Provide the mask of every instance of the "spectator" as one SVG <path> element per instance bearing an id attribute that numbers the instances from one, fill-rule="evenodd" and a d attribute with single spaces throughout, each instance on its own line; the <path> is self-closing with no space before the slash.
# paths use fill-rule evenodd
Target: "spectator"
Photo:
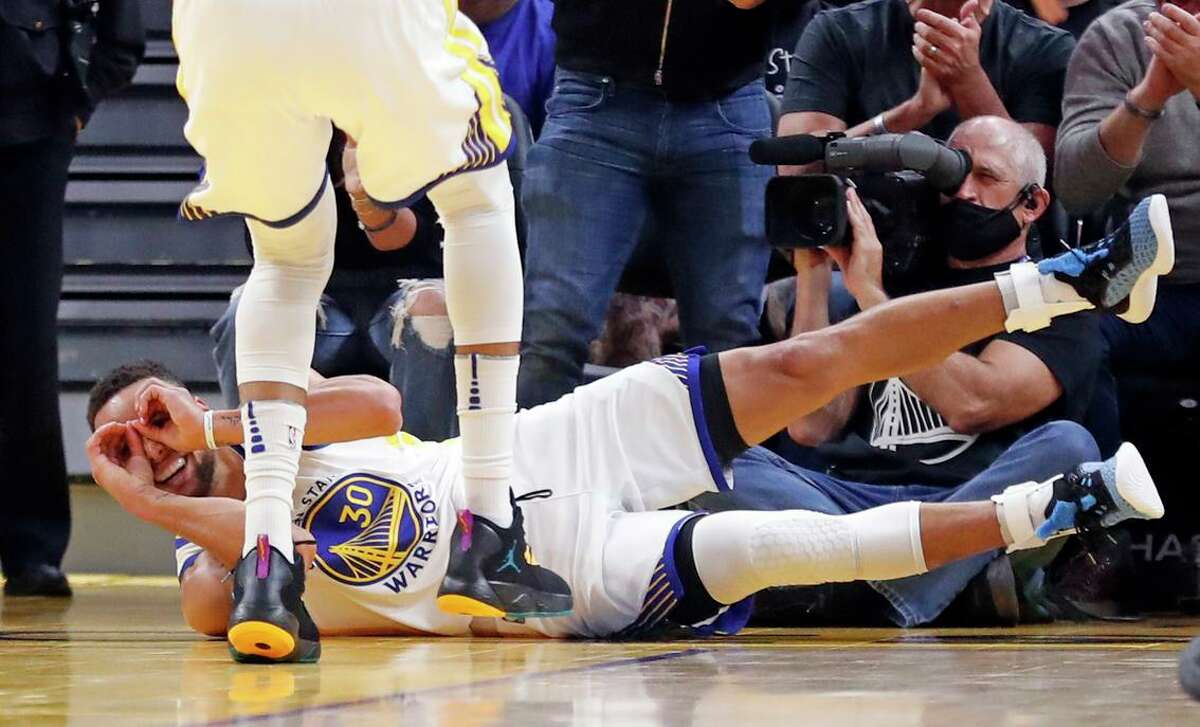
<path id="1" fill-rule="evenodd" d="M 1200 2 L 1192 0 L 1184 6 L 1136 0 L 1111 11 L 1093 24 L 1084 36 L 1068 72 L 1063 122 L 1059 139 L 1055 187 L 1068 210 L 1079 215 L 1100 211 L 1107 205 L 1121 207 L 1156 193 L 1164 193 L 1170 206 L 1177 248 L 1175 268 L 1160 287 L 1155 314 L 1137 331 L 1118 319 L 1102 316 L 1102 328 L 1114 370 L 1138 370 L 1152 373 L 1183 369 L 1192 374 L 1200 351 L 1200 146 L 1196 144 L 1200 118 L 1200 22 L 1193 13 L 1200 13 Z M 1117 422 L 1115 384 L 1100 387 L 1106 401 L 1098 403 L 1099 421 Z M 1120 436 L 1115 430 L 1100 437 L 1108 446 Z"/>
<path id="2" fill-rule="evenodd" d="M 787 431 L 800 444 L 816 447 L 826 471 L 807 470 L 804 475 L 820 491 L 850 493 L 849 498 L 903 498 L 908 485 L 919 489 L 959 487 L 966 492 L 1012 477 L 1019 481 L 1043 479 L 1064 465 L 1057 457 L 1097 456 L 1095 440 L 1078 423 L 1085 413 L 1097 375 L 1099 344 L 1096 315 L 1087 313 L 1034 333 L 1005 333 L 953 355 L 938 366 L 843 393 L 826 407 L 792 424 Z M 1050 202 L 1045 188 L 1046 162 L 1038 141 L 1017 123 L 993 117 L 981 117 L 964 122 L 953 134 L 950 145 L 968 151 L 976 164 L 960 190 L 942 208 L 940 227 L 949 252 L 943 272 L 926 281 L 929 290 L 991 279 L 995 272 L 1024 257 L 1026 235 Z M 896 622 L 909 627 L 932 620 L 997 556 L 993 552 L 941 573 L 937 596 L 915 606 L 904 580 L 879 589 L 897 608 Z M 793 334 L 828 326 L 829 259 L 821 251 L 797 251 L 797 305 Z M 801 489 L 770 488 L 748 481 L 740 484 L 721 507 L 751 509 L 815 508 L 809 493 Z M 871 260 L 843 270 L 847 287 L 863 310 L 884 302 L 881 281 L 882 248 L 875 242 L 872 256 L 856 248 L 854 260 Z M 831 247 L 828 256 L 844 261 L 846 250 Z M 1016 594 L 996 595 L 996 602 L 1016 603 Z M 1012 590 L 1011 570 L 1000 582 Z"/>
<path id="3" fill-rule="evenodd" d="M 1069 32 L 1077 42 L 1089 25 L 1105 13 L 1121 4 L 1121 0 L 1004 0 L 1014 7 L 1031 16 Z"/>
<path id="4" fill-rule="evenodd" d="M 543 132 L 529 154 L 522 198 L 528 225 L 523 353 L 517 401 L 526 407 L 554 400 L 580 384 L 589 343 L 596 337 L 621 273 L 637 245 L 644 223 L 653 216 L 679 305 L 682 333 L 686 343 L 721 350 L 756 340 L 761 291 L 770 252 L 764 237 L 763 199 L 770 170 L 748 161 L 749 143 L 770 133 L 771 119 L 762 79 L 774 3 L 758 8 L 762 0 L 699 0 L 682 6 L 661 0 L 558 0 L 555 12 L 558 70 Z"/>
<path id="5" fill-rule="evenodd" d="M 501 85 L 505 93 L 516 101 L 528 118 L 535 138 L 540 132 L 545 114 L 545 103 L 553 88 L 555 35 L 551 25 L 555 4 L 550 0 L 461 0 L 459 10 L 476 24 L 484 36 L 500 74 Z"/>
<path id="6" fill-rule="evenodd" d="M 1059 121 L 1064 75 L 1074 43 L 1069 34 L 1024 15 L 1009 5 L 991 0 L 932 0 L 908 3 L 903 0 L 870 0 L 819 14 L 807 27 L 796 48 L 784 100 L 779 135 L 846 130 L 849 136 L 918 130 L 944 140 L 960 121 L 986 114 L 1014 119 L 1033 133 L 1049 156 L 1053 152 L 1055 131 Z"/>
<path id="7" fill-rule="evenodd" d="M 144 37 L 138 0 L 113 0 L 100 3 L 60 2 L 53 0 L 4 0 L 0 5 L 0 268 L 3 272 L 0 325 L 7 343 L 0 373 L 0 466 L 5 473 L 4 506 L 0 508 L 0 563 L 6 576 L 5 593 L 10 596 L 70 596 L 70 587 L 60 568 L 71 528 L 58 399 L 57 311 L 62 279 L 62 220 L 67 174 L 77 134 L 86 126 L 98 101 L 129 83 L 144 51 Z"/>
<path id="8" fill-rule="evenodd" d="M 454 389 L 452 337 L 442 295 L 441 229 L 431 204 L 424 198 L 411 208 L 396 212 L 374 206 L 361 188 L 352 144 L 343 152 L 345 136 L 337 131 L 329 153 L 338 213 L 334 269 L 323 295 L 319 312 L 313 366 L 321 375 L 373 374 L 388 378 L 402 394 L 406 431 L 422 439 L 440 439 L 457 436 L 457 420 L 453 406 Z M 235 291 L 228 309 L 211 331 L 222 394 L 234 406 L 238 401 L 235 356 L 235 322 L 241 289 Z"/>

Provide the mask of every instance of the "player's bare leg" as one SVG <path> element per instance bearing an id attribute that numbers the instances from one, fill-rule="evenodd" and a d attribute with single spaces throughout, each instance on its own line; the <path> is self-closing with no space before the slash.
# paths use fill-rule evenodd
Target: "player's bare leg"
<path id="1" fill-rule="evenodd" d="M 1034 330 L 1049 325 L 1051 318 L 1092 308 L 1112 311 L 1130 322 L 1143 322 L 1153 309 L 1157 278 L 1170 270 L 1174 257 L 1173 239 L 1165 199 L 1159 194 L 1140 202 L 1124 227 L 1098 243 L 1036 263 L 1016 263 L 991 282 L 908 296 L 878 306 L 837 325 L 767 346 L 723 352 L 718 359 L 737 431 L 747 445 L 760 442 L 854 386 L 904 375 L 933 365 L 968 344 L 1005 330 Z"/>
<path id="2" fill-rule="evenodd" d="M 848 515 L 834 516 L 809 511 L 757 512 L 726 512 L 705 517 L 696 524 L 690 541 L 697 575 L 711 599 L 722 605 L 733 604 L 764 588 L 789 585 L 805 585 L 856 580 L 887 580 L 917 575 L 962 558 L 999 548 L 1017 550 L 1038 547 L 1052 538 L 1078 531 L 1090 534 L 1128 519 L 1151 519 L 1163 516 L 1162 502 L 1136 448 L 1125 443 L 1114 457 L 1104 462 L 1085 463 L 1064 474 L 1041 483 L 1030 482 L 1010 487 L 987 502 L 940 504 L 909 502 L 895 503 Z"/>
<path id="3" fill-rule="evenodd" d="M 572 610 L 570 589 L 562 578 L 536 564 L 526 547 L 521 515 L 510 494 L 523 288 L 517 243 L 513 193 L 505 164 L 445 180 L 429 193 L 445 228 L 444 257 L 447 307 L 456 342 L 455 368 L 465 493 L 468 509 L 460 514 L 453 536 L 450 564 L 439 594 L 438 605 L 444 610 L 467 615 L 516 618 L 562 615 Z"/>
<path id="4" fill-rule="evenodd" d="M 255 263 L 244 290 L 237 314 L 237 358 L 242 421 L 245 432 L 246 511 L 243 556 L 234 572 L 234 604 L 227 631 L 231 654 L 239 661 L 315 661 L 320 655 L 319 635 L 301 600 L 304 589 L 304 566 L 292 548 L 292 497 L 305 430 L 308 375 L 314 344 L 317 303 L 332 268 L 336 216 L 332 191 L 326 186 L 312 211 L 293 225 L 282 228 L 248 220 L 255 251 Z"/>

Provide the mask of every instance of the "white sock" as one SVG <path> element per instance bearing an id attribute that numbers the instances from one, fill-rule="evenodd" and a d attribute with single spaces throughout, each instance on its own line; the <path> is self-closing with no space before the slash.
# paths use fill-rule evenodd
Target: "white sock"
<path id="1" fill-rule="evenodd" d="M 857 580 L 888 580 L 927 572 L 920 532 L 920 505 L 916 502 L 900 502 L 841 516 L 799 510 L 776 512 L 731 511 L 708 516 L 697 523 L 693 534 L 694 559 L 700 579 L 714 600 L 730 605 L 765 588 L 788 585 L 809 585 Z"/>
<path id="2" fill-rule="evenodd" d="M 455 367 L 465 495 L 468 507 L 473 514 L 481 515 L 501 527 L 511 526 L 513 514 L 509 493 L 512 470 L 515 415 L 516 380 L 519 356 L 455 355 Z"/>
<path id="3" fill-rule="evenodd" d="M 254 549 L 259 536 L 265 534 L 270 544 L 282 553 L 290 562 L 293 558 L 292 525 L 293 493 L 301 452 L 307 413 L 304 407 L 292 402 L 280 400 L 246 402 L 241 409 L 244 434 L 246 504 L 243 555 Z"/>
<path id="4" fill-rule="evenodd" d="M 1092 304 L 1077 293 L 1071 285 L 1058 279 L 1052 274 L 1042 274 L 1033 261 L 1012 264 L 1009 270 L 995 274 L 1007 314 L 1006 328 L 1010 333 L 1018 330 L 1033 331 L 1050 326 L 1051 318 L 1093 308 Z"/>

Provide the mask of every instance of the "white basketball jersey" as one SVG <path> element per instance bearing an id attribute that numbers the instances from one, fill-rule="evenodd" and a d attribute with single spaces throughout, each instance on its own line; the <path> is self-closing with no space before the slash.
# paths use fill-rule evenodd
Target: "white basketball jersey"
<path id="1" fill-rule="evenodd" d="M 436 607 L 436 593 L 448 564 L 448 550 L 457 512 L 463 502 L 458 442 L 424 443 L 404 433 L 384 438 L 375 438 L 306 449 L 301 458 L 294 498 L 295 523 L 311 532 L 317 540 L 315 566 L 306 579 L 305 601 L 319 628 L 340 632 L 393 632 L 398 627 L 439 634 L 467 634 L 471 618 L 445 614 Z M 194 544 L 177 538 L 176 555 L 180 574 L 201 549 Z"/>
<path id="2" fill-rule="evenodd" d="M 371 627 L 362 617 L 373 613 L 393 626 L 397 624 L 433 633 L 465 633 L 470 619 L 442 613 L 435 604 L 436 593 L 447 566 L 450 538 L 458 511 L 463 502 L 457 441 L 427 444 L 404 434 L 345 443 L 305 451 L 301 459 L 294 499 L 295 523 L 313 533 L 318 545 L 315 565 L 306 600 L 316 622 L 340 629 Z"/>

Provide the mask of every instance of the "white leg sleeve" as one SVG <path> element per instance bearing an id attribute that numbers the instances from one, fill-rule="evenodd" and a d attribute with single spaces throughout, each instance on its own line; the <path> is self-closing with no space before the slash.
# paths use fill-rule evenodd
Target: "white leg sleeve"
<path id="1" fill-rule="evenodd" d="M 332 268 L 336 214 L 333 193 L 327 184 L 315 208 L 297 224 L 281 229 L 248 220 L 255 252 L 254 266 L 242 294 L 236 321 L 236 352 L 239 384 L 254 382 L 280 382 L 307 389 L 315 336 L 317 305 Z M 242 414 L 245 437 L 246 510 L 243 554 L 252 550 L 262 535 L 290 561 L 293 557 L 291 528 L 292 496 L 306 421 L 305 408 L 288 401 L 243 402 Z"/>
<path id="2" fill-rule="evenodd" d="M 239 385 L 248 382 L 280 382 L 306 389 L 314 346 L 317 306 L 333 265 L 336 210 L 332 191 L 327 183 L 321 198 L 313 210 L 295 225 L 280 229 L 252 220 L 247 221 L 253 243 L 255 259 L 251 273 L 244 287 L 236 319 L 236 358 Z"/>
<path id="3" fill-rule="evenodd" d="M 920 503 L 903 501 L 839 517 L 808 511 L 758 512 L 734 511 L 707 516 L 696 525 L 693 535 L 695 562 L 702 582 L 714 599 L 729 605 L 768 587 L 862 580 L 888 580 L 927 572 L 920 533 Z"/>
<path id="4" fill-rule="evenodd" d="M 457 347 L 481 344 L 519 342 L 521 335 L 523 285 L 516 236 L 514 199 L 506 164 L 452 178 L 430 191 L 429 196 L 438 211 L 445 232 L 444 267 L 447 308 Z M 512 522 L 512 507 L 509 503 L 518 356 L 456 355 L 456 382 L 465 492 L 468 508 L 505 528 Z"/>
<path id="5" fill-rule="evenodd" d="M 457 346 L 491 343 L 519 342 L 521 335 L 523 282 L 516 236 L 515 205 L 506 164 L 450 178 L 430 191 L 428 195 L 437 209 L 444 231 L 444 271 L 447 307 Z"/>

